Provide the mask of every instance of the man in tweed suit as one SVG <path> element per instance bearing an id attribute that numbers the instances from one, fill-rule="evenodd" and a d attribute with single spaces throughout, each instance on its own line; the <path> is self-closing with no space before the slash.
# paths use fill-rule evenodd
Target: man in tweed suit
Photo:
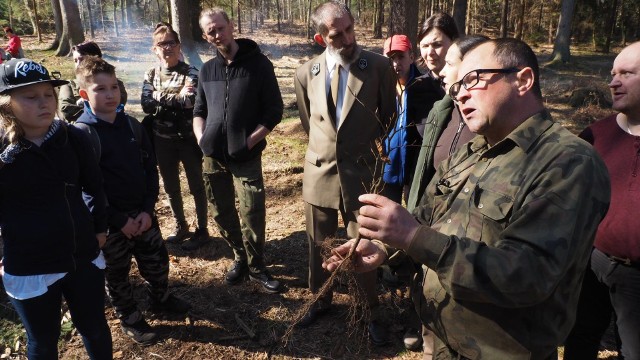
<path id="1" fill-rule="evenodd" d="M 340 212 L 349 237 L 354 237 L 358 230 L 357 217 L 360 204 L 356 198 L 361 194 L 371 191 L 370 184 L 381 177 L 381 160 L 376 158 L 375 141 L 383 136 L 395 114 L 395 78 L 387 58 L 361 49 L 355 38 L 353 17 L 344 5 L 331 1 L 317 6 L 312 17 L 316 29 L 315 42 L 327 48 L 322 54 L 298 68 L 294 79 L 298 105 L 302 124 L 310 138 L 304 164 L 303 191 L 309 248 L 309 285 L 312 292 L 317 292 L 327 278 L 327 274 L 321 267 L 322 261 L 318 244 L 330 236 L 334 236 L 338 226 L 338 212 Z M 368 297 L 369 303 L 374 309 L 369 331 L 374 344 L 384 344 L 387 340 L 386 334 L 376 318 L 375 272 L 369 272 L 360 278 Z M 318 315 L 329 308 L 331 300 L 331 296 L 317 303 L 302 321 L 302 327 L 315 321 Z"/>

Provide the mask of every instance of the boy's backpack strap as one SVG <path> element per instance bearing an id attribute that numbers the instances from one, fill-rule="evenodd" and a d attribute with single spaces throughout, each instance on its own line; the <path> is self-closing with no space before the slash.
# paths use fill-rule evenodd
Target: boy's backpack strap
<path id="1" fill-rule="evenodd" d="M 97 161 L 99 162 L 101 158 L 101 148 L 100 139 L 98 134 L 96 130 L 91 126 L 85 123 L 77 122 L 71 125 L 89 134 L 89 136 Z"/>

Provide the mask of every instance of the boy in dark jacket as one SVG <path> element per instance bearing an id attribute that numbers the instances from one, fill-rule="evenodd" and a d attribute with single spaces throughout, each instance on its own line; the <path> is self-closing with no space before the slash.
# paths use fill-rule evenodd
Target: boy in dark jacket
<path id="1" fill-rule="evenodd" d="M 98 57 L 89 57 L 81 62 L 75 70 L 80 96 L 86 100 L 85 111 L 77 121 L 78 125 L 91 135 L 104 179 L 104 185 L 108 203 L 107 209 L 109 226 L 107 242 L 103 250 L 107 265 L 105 274 L 109 296 L 119 318 L 123 332 L 137 342 L 145 345 L 155 342 L 157 337 L 139 311 L 133 298 L 132 287 L 128 280 L 132 256 L 135 256 L 140 273 L 149 285 L 153 312 L 166 311 L 185 313 L 189 309 L 188 305 L 168 292 L 168 256 L 154 212 L 154 206 L 159 193 L 158 173 L 150 142 L 137 121 L 124 113 L 116 111 L 120 98 L 120 91 L 113 66 Z"/>

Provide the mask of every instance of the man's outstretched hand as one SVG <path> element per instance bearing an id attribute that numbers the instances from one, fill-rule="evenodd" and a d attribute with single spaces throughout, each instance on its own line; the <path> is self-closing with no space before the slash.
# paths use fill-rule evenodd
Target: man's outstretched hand
<path id="1" fill-rule="evenodd" d="M 355 271 L 361 273 L 368 272 L 374 270 L 386 260 L 386 253 L 379 247 L 377 245 L 366 239 L 361 239 L 353 255 L 355 258 Z M 332 250 L 332 256 L 323 262 L 322 267 L 330 271 L 334 271 L 347 256 L 356 239 L 352 239 L 347 242 L 337 247 Z"/>

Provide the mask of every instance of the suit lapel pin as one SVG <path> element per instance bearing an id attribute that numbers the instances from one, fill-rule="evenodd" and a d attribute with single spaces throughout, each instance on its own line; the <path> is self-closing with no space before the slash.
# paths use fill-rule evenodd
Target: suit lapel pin
<path id="1" fill-rule="evenodd" d="M 318 63 L 316 63 L 312 65 L 311 71 L 314 76 L 318 75 L 318 74 L 320 71 L 320 64 Z"/>
<path id="2" fill-rule="evenodd" d="M 366 59 L 362 58 L 361 57 L 358 61 L 358 67 L 362 70 L 366 69 L 368 65 L 368 63 Z"/>

